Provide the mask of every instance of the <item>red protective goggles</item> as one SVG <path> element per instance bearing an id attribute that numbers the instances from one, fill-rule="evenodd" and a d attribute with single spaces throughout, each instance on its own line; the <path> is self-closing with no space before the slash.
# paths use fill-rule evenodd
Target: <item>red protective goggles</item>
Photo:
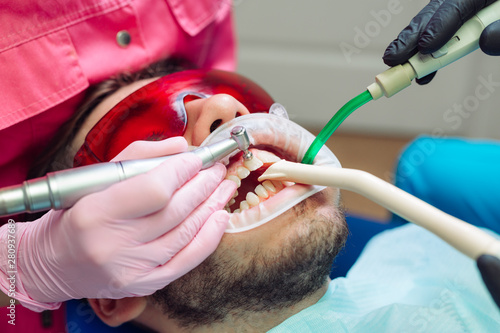
<path id="1" fill-rule="evenodd" d="M 160 140 L 176 136 L 182 136 L 185 132 L 188 120 L 184 103 L 197 98 L 206 98 L 216 94 L 227 94 L 232 96 L 244 105 L 251 113 L 262 112 L 267 112 L 274 101 L 266 91 L 254 82 L 236 73 L 213 70 L 190 70 L 171 74 L 160 78 L 146 85 L 128 96 L 107 112 L 88 133 L 84 143 L 77 153 L 74 160 L 74 167 L 79 166 L 109 161 L 131 143 L 138 140 L 147 140 L 151 141 Z"/>

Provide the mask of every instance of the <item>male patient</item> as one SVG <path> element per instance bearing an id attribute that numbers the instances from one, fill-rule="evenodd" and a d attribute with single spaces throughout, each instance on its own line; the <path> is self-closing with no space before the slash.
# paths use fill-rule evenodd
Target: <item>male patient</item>
<path id="1" fill-rule="evenodd" d="M 428 232 L 410 224 L 385 233 L 373 240 L 346 278 L 338 278 L 330 282 L 328 277 L 333 259 L 342 247 L 347 237 L 347 228 L 342 211 L 339 207 L 339 193 L 337 189 L 328 188 L 313 195 L 267 223 L 246 232 L 225 234 L 216 251 L 194 270 L 150 296 L 115 300 L 90 298 L 89 303 L 99 317 L 111 327 L 130 321 L 158 332 L 230 332 L 235 331 L 254 332 L 366 332 L 370 331 L 399 332 L 473 332 L 498 330 L 500 323 L 499 313 L 481 282 L 473 262 Z M 184 100 L 187 117 L 187 127 L 183 135 L 191 145 L 198 146 L 218 126 L 238 116 L 248 114 L 251 110 L 241 97 L 214 94 Z M 116 103 L 152 80 L 140 76 L 133 80 L 120 80 L 127 83 L 117 91 L 99 98 L 99 103 L 89 103 L 91 111 L 74 137 L 65 137 L 70 146 L 61 145 L 50 158 L 63 165 L 73 158 L 84 142 L 87 133 Z M 239 193 L 228 206 L 231 211 L 250 209 L 266 203 L 272 197 L 278 197 L 283 188 L 293 194 L 293 185 L 271 182 L 250 188 L 240 184 Z M 227 168 L 234 181 L 243 183 L 254 182 L 253 168 L 236 161 Z M 276 154 L 293 160 L 293 153 L 283 151 L 284 147 L 261 147 L 253 153 L 264 164 Z M 162 76 L 168 73 L 153 71 L 152 77 Z"/>
<path id="2" fill-rule="evenodd" d="M 255 229 L 239 233 L 225 234 L 217 250 L 205 261 L 194 270 L 149 297 L 128 298 L 119 300 L 93 299 L 89 301 L 97 315 L 107 324 L 115 326 L 131 320 L 158 331 L 186 330 L 191 331 L 206 328 L 220 333 L 232 329 L 242 330 L 267 331 L 294 314 L 318 301 L 328 289 L 328 277 L 333 260 L 344 244 L 348 232 L 343 213 L 339 206 L 339 190 L 328 188 L 316 193 L 267 223 Z M 152 90 L 150 83 L 160 76 L 165 75 L 162 65 L 157 64 L 132 79 L 121 77 L 111 83 L 106 82 L 96 89 L 98 104 L 95 97 L 86 103 L 80 120 L 72 120 L 71 124 L 82 123 L 76 134 L 68 128 L 54 154 L 45 154 L 51 161 L 50 169 L 68 167 L 76 154 L 77 162 L 84 160 L 89 156 L 77 152 L 84 143 L 89 130 L 102 119 L 99 124 L 108 122 L 103 117 L 119 102 L 137 90 L 140 97 L 142 88 Z M 199 91 L 192 93 L 189 100 L 183 99 L 188 123 L 183 135 L 190 145 L 197 146 L 217 127 L 238 116 L 249 114 L 257 103 L 266 104 L 270 98 L 267 94 L 259 100 L 251 101 L 248 83 L 244 83 L 245 95 L 238 100 L 229 94 L 218 94 L 202 96 Z M 295 153 L 294 148 L 262 147 L 253 150 L 255 166 L 234 159 L 228 167 L 230 178 L 238 183 L 240 192 L 228 206 L 232 211 L 250 209 L 271 198 L 276 199 L 285 192 L 288 197 L 303 186 L 269 181 L 259 184 L 249 174 L 276 157 L 275 153 L 290 158 Z M 122 84 L 114 93 L 105 88 L 110 86 L 118 87 Z M 256 87 L 251 91 L 255 95 L 260 87 Z M 92 157 L 99 154 L 92 148 Z M 105 96 L 100 96 L 99 91 L 105 92 Z M 69 146 L 61 143 L 71 141 Z"/>

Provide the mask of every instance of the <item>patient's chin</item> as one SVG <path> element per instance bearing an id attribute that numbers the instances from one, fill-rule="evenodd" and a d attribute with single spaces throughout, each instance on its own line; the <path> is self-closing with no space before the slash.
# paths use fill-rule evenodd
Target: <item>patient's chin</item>
<path id="1" fill-rule="evenodd" d="M 302 223 L 295 221 L 299 227 L 296 232 L 280 239 L 272 246 L 256 246 L 250 231 L 247 238 L 239 242 L 222 242 L 214 253 L 195 269 L 151 296 L 152 302 L 180 326 L 189 329 L 222 322 L 228 316 L 244 316 L 249 313 L 263 313 L 282 310 L 292 306 L 312 295 L 326 284 L 333 259 L 344 245 L 348 232 L 343 214 L 335 208 L 331 214 L 315 214 L 296 215 L 294 220 L 303 220 Z M 296 207 L 299 214 L 301 207 Z"/>

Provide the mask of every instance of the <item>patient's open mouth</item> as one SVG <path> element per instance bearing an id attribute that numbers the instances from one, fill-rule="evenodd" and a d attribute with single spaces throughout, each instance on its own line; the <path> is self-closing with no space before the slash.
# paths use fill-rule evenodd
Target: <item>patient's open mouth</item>
<path id="1" fill-rule="evenodd" d="M 283 159 L 294 162 L 299 162 L 314 139 L 313 135 L 298 125 L 284 118 L 269 114 L 254 113 L 236 118 L 224 124 L 217 129 L 203 142 L 201 146 L 225 139 L 230 136 L 231 129 L 235 126 L 242 126 L 246 128 L 252 146 L 251 150 L 257 160 L 244 163 L 241 153 L 224 161 L 228 169 L 226 178 L 235 182 L 238 186 L 238 194 L 226 205 L 226 209 L 232 213 L 226 231 L 228 233 L 243 232 L 257 227 L 270 221 L 305 199 L 325 188 L 324 187 L 283 182 L 269 181 L 259 182 L 258 178 L 271 164 Z M 329 165 L 341 167 L 334 154 L 324 146 L 314 160 L 315 165 Z"/>
<path id="2" fill-rule="evenodd" d="M 251 151 L 253 155 L 252 159 L 247 161 L 243 160 L 242 154 L 236 155 L 229 163 L 226 178 L 236 183 L 238 188 L 233 197 L 228 203 L 225 208 L 229 213 L 237 213 L 256 206 L 272 197 L 286 187 L 294 185 L 295 184 L 290 182 L 272 181 L 267 180 L 261 183 L 257 179 L 270 165 L 282 159 L 271 151 L 260 149 L 252 148 Z"/>

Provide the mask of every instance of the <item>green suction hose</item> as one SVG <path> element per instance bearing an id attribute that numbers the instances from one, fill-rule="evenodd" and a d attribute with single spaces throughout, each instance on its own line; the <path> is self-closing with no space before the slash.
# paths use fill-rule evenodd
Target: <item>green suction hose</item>
<path id="1" fill-rule="evenodd" d="M 371 100 L 373 99 L 369 91 L 367 90 L 357 96 L 345 104 L 330 120 L 327 124 L 320 132 L 311 145 L 305 154 L 303 158 L 301 163 L 306 164 L 312 164 L 314 159 L 321 148 L 326 142 L 342 122 L 354 111 Z"/>

